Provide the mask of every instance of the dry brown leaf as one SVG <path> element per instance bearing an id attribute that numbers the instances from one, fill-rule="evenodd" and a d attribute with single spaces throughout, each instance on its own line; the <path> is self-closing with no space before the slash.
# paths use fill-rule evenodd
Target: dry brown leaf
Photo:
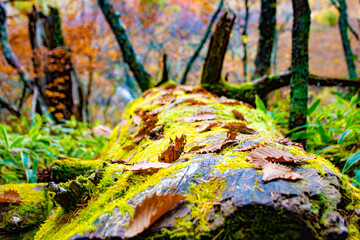
<path id="1" fill-rule="evenodd" d="M 133 158 L 138 151 L 140 149 L 135 150 L 126 160 L 124 160 L 119 158 L 117 159 L 106 159 L 109 160 L 112 162 L 110 163 L 117 163 L 122 164 L 129 165 L 130 160 Z"/>
<path id="2" fill-rule="evenodd" d="M 131 150 L 137 146 L 135 145 L 128 145 L 126 146 L 125 146 L 121 149 L 126 150 Z"/>
<path id="3" fill-rule="evenodd" d="M 152 103 L 153 104 L 159 104 L 161 105 L 168 104 L 176 100 L 176 96 L 171 94 L 164 94 L 166 95 L 161 95 L 160 97 L 153 100 Z"/>
<path id="4" fill-rule="evenodd" d="M 229 99 L 224 96 L 221 97 L 215 102 L 219 103 L 233 105 L 237 105 L 241 103 L 243 103 L 237 100 Z"/>
<path id="5" fill-rule="evenodd" d="M 272 180 L 282 178 L 280 179 L 297 180 L 302 178 L 302 176 L 301 175 L 292 171 L 289 167 L 275 163 L 267 162 L 263 167 L 263 175 L 262 180 L 267 182 Z"/>
<path id="6" fill-rule="evenodd" d="M 281 144 L 288 146 L 295 146 L 303 150 L 304 150 L 304 148 L 302 144 L 300 143 L 293 142 L 288 138 L 279 138 L 274 141 L 276 141 Z"/>
<path id="7" fill-rule="evenodd" d="M 16 202 L 20 203 L 21 201 L 21 197 L 18 192 L 17 192 L 13 190 L 8 190 L 4 191 L 1 195 L 0 193 L 0 202 Z"/>
<path id="8" fill-rule="evenodd" d="M 103 136 L 110 137 L 111 133 L 112 133 L 112 129 L 109 127 L 105 125 L 98 125 L 100 126 L 96 126 L 93 128 L 93 132 L 96 134 Z"/>
<path id="9" fill-rule="evenodd" d="M 174 193 L 176 194 L 169 194 L 171 193 L 157 195 L 156 193 L 150 197 L 146 197 L 141 204 L 136 206 L 133 218 L 130 220 L 129 227 L 125 230 L 124 235 L 127 239 L 135 236 L 141 233 L 148 228 L 157 220 L 161 217 L 179 202 L 187 197 L 180 194 Z"/>
<path id="10" fill-rule="evenodd" d="M 236 138 L 237 134 L 233 132 L 229 131 L 231 132 L 228 132 L 226 139 L 219 141 L 213 143 L 198 151 L 197 153 L 203 154 L 204 153 L 210 153 L 220 151 L 225 147 L 235 143 L 237 142 Z"/>
<path id="11" fill-rule="evenodd" d="M 240 120 L 247 121 L 243 114 L 241 113 L 237 110 L 232 110 L 232 112 L 236 118 Z"/>
<path id="12" fill-rule="evenodd" d="M 208 104 L 200 100 L 192 99 L 187 99 L 184 101 L 193 105 L 205 105 Z"/>
<path id="13" fill-rule="evenodd" d="M 207 131 L 214 127 L 218 126 L 219 124 L 219 122 L 213 121 L 209 122 L 207 122 L 203 124 L 199 124 L 195 127 L 198 127 L 198 130 L 196 130 L 200 133 L 206 132 Z"/>
<path id="14" fill-rule="evenodd" d="M 298 163 L 307 159 L 311 159 L 314 157 L 300 156 L 294 154 L 290 154 L 288 151 L 280 150 L 275 147 L 269 146 L 265 146 L 267 147 L 259 147 L 252 151 L 247 155 L 247 159 L 254 164 L 255 167 L 260 168 L 265 164 L 268 162 L 287 163 Z"/>
<path id="15" fill-rule="evenodd" d="M 236 151 L 246 151 L 251 150 L 260 146 L 260 142 L 250 141 L 246 141 L 241 144 L 235 149 L 233 150 Z"/>
<path id="16" fill-rule="evenodd" d="M 229 122 L 231 123 L 226 123 L 221 126 L 224 128 L 226 128 L 230 130 L 231 131 L 244 134 L 251 134 L 255 135 L 259 134 L 258 132 L 252 129 L 247 127 L 246 124 L 238 122 Z"/>
<path id="17" fill-rule="evenodd" d="M 156 171 L 160 169 L 167 168 L 171 166 L 171 164 L 169 163 L 153 162 L 144 161 L 136 163 L 135 164 L 131 166 L 130 171 L 140 172 L 152 170 L 150 171 Z M 127 169 L 124 169 L 124 171 L 127 171 Z"/>
<path id="18" fill-rule="evenodd" d="M 166 148 L 158 158 L 159 163 L 160 162 L 171 163 L 177 160 L 180 156 L 183 151 L 184 147 L 186 143 L 186 136 L 187 135 L 183 134 L 182 135 L 180 138 L 176 137 L 175 139 L 175 143 L 170 137 L 170 142 L 168 148 Z"/>
<path id="19" fill-rule="evenodd" d="M 141 119 L 142 118 L 144 122 L 143 126 L 134 137 L 134 142 L 137 143 L 143 139 L 145 137 L 146 137 L 150 136 L 151 130 L 152 130 L 156 127 L 155 124 L 157 123 L 158 119 L 156 116 L 153 116 L 149 114 L 145 114 L 141 115 Z"/>
<path id="20" fill-rule="evenodd" d="M 158 114 L 163 111 L 164 107 L 162 106 L 160 107 L 159 107 L 149 112 L 148 113 L 148 114 L 153 115 L 153 116 Z"/>
<path id="21" fill-rule="evenodd" d="M 162 138 L 163 138 L 163 134 L 164 128 L 165 125 L 158 125 L 154 127 L 150 132 L 150 139 L 153 140 L 158 140 Z"/>

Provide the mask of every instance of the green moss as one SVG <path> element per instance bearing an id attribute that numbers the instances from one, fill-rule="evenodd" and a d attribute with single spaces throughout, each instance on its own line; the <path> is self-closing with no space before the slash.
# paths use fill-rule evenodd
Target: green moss
<path id="1" fill-rule="evenodd" d="M 71 179 L 75 179 L 78 176 L 85 174 L 87 171 L 94 170 L 98 169 L 102 167 L 103 161 L 101 160 L 82 160 L 71 158 L 67 158 L 65 159 L 57 160 L 52 164 L 51 169 L 51 174 L 56 178 L 58 182 L 63 182 L 67 181 Z"/>
<path id="2" fill-rule="evenodd" d="M 19 231 L 18 227 L 12 225 L 9 219 L 14 216 L 18 216 L 21 220 L 21 225 L 20 227 L 25 229 L 22 233 L 26 236 L 32 235 L 27 231 L 31 231 L 35 228 L 39 227 L 45 220 L 50 214 L 52 207 L 52 203 L 49 199 L 48 195 L 44 188 L 44 184 L 27 184 L 9 184 L 0 186 L 0 194 L 4 193 L 4 191 L 14 190 L 20 194 L 21 200 L 21 204 L 10 203 L 6 211 L 2 211 L 0 214 L 1 215 L 0 228 L 0 232 L 3 228 L 6 232 Z"/>

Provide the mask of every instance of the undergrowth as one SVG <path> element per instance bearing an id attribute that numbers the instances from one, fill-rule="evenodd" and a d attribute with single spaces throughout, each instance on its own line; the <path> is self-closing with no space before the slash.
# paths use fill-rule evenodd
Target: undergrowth
<path id="1" fill-rule="evenodd" d="M 55 160 L 61 157 L 72 157 L 82 159 L 92 159 L 99 154 L 105 143 L 105 137 L 93 134 L 91 130 L 90 125 L 77 121 L 74 117 L 62 124 L 56 124 L 50 119 L 36 115 L 34 120 L 30 121 L 24 116 L 19 119 L 10 119 L 11 123 L 7 125 L 0 124 L 0 184 L 9 183 L 31 182 L 30 183 L 36 182 L 36 174 L 38 170 L 48 166 Z"/>

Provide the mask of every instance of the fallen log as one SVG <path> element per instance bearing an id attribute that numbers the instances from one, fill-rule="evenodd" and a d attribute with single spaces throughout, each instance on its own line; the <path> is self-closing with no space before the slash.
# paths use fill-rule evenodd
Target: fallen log
<path id="1" fill-rule="evenodd" d="M 305 152 L 300 145 L 284 138 L 267 115 L 242 102 L 216 96 L 201 88 L 167 86 L 148 90 L 140 98 L 129 104 L 124 115 L 124 119 L 113 131 L 107 145 L 94 164 L 83 169 L 76 167 L 76 176 L 67 173 L 76 165 L 81 165 L 81 160 L 58 160 L 55 166 L 68 166 L 66 173 L 71 180 L 58 184 L 50 183 L 48 187 L 57 206 L 54 214 L 37 231 L 34 239 L 121 239 L 125 238 L 148 239 L 261 239 L 359 239 L 360 191 L 351 185 L 348 178 L 328 161 L 316 155 Z M 56 176 L 63 181 L 68 177 Z M 102 168 L 93 172 L 94 166 Z"/>

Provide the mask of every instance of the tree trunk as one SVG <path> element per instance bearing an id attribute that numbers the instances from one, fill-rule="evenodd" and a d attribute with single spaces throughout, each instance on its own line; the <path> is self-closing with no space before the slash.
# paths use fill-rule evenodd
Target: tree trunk
<path id="1" fill-rule="evenodd" d="M 284 138 L 267 115 L 244 104 L 229 99 L 219 98 L 201 88 L 167 86 L 163 88 L 149 90 L 126 110 L 126 118 L 114 130 L 107 147 L 97 160 L 85 160 L 65 159 L 57 161 L 50 169 L 54 179 L 64 182 L 61 186 L 52 183 L 47 186 L 52 193 L 58 209 L 41 227 L 36 233 L 35 240 L 68 239 L 124 239 L 132 216 L 142 215 L 142 221 L 137 222 L 141 231 L 134 234 L 136 239 L 335 239 L 357 239 L 359 235 L 359 213 L 357 209 L 360 204 L 360 192 L 351 185 L 347 177 L 343 175 L 326 160 L 320 157 L 313 159 L 298 145 Z M 303 179 L 267 179 L 265 167 L 260 171 L 259 166 L 250 162 L 250 152 L 259 151 L 260 146 L 274 148 L 287 154 L 295 153 L 296 158 L 303 158 L 298 164 L 288 164 L 288 174 L 300 174 Z M 184 200 L 170 206 L 171 211 L 163 210 L 163 206 L 169 204 L 163 194 L 179 194 L 186 196 Z M 137 212 L 146 197 L 153 200 L 150 205 L 143 206 L 143 211 Z M 161 107 L 157 110 L 152 108 L 154 102 L 161 102 Z M 282 163 L 277 164 L 267 163 L 279 169 Z M 147 222 L 148 219 L 157 216 L 154 222 Z M 139 124 L 134 115 L 143 120 Z M 210 119 L 213 125 L 207 127 Z M 154 192 L 160 197 L 154 199 Z M 165 97 L 170 101 L 163 101 Z"/>
<path id="2" fill-rule="evenodd" d="M 155 85 L 154 81 L 150 75 L 146 70 L 142 64 L 138 59 L 137 55 L 130 41 L 125 27 L 121 19 L 120 13 L 114 9 L 109 0 L 98 0 L 98 3 L 104 15 L 114 34 L 121 49 L 122 54 L 124 61 L 129 65 L 130 69 L 133 73 L 137 82 L 142 90 L 143 91 L 147 90 Z"/>
<path id="3" fill-rule="evenodd" d="M 34 53 L 33 60 L 34 72 L 38 75 L 35 79 L 36 85 L 39 87 L 40 93 L 44 100 L 48 109 L 57 121 L 64 119 L 69 119 L 73 114 L 80 122 L 83 117 L 83 92 L 79 80 L 76 76 L 74 66 L 71 61 L 71 54 L 68 49 L 64 46 L 64 41 L 61 30 L 61 19 L 58 10 L 54 8 L 50 8 L 50 15 L 46 16 L 33 7 L 33 11 L 29 14 L 29 28 L 31 44 Z"/>
<path id="4" fill-rule="evenodd" d="M 356 70 L 355 64 L 355 60 L 354 56 L 352 52 L 349 38 L 348 33 L 348 23 L 347 6 L 345 0 L 338 0 L 339 4 L 338 8 L 339 8 L 340 13 L 339 22 L 339 28 L 342 40 L 342 43 L 346 59 L 350 79 L 356 79 L 358 76 Z"/>
<path id="5" fill-rule="evenodd" d="M 210 41 L 209 48 L 204 64 L 201 79 L 201 83 L 210 87 L 212 85 L 218 83 L 221 77 L 222 67 L 230 36 L 231 31 L 234 24 L 235 18 L 231 13 L 225 12 L 218 23 Z"/>
<path id="6" fill-rule="evenodd" d="M 206 41 L 210 35 L 211 31 L 211 29 L 215 21 L 223 6 L 224 1 L 222 0 L 220 0 L 220 1 L 216 10 L 212 17 L 204 35 L 198 46 L 193 55 L 190 59 L 186 66 L 185 70 L 179 83 L 180 84 L 184 85 L 186 82 L 188 73 L 189 73 L 192 66 L 195 61 L 199 55 Z"/>
<path id="7" fill-rule="evenodd" d="M 308 46 L 310 26 L 311 21 L 310 18 L 310 10 L 308 0 L 293 0 L 293 10 L 294 14 L 292 36 L 292 61 L 291 65 L 292 75 L 290 82 L 291 94 L 290 106 L 289 127 L 290 130 L 297 127 L 302 126 L 306 124 L 308 90 L 309 68 L 308 64 L 309 64 Z"/>
<path id="8" fill-rule="evenodd" d="M 260 33 L 257 54 L 255 62 L 255 78 L 257 78 L 270 73 L 271 60 L 271 56 L 274 43 L 275 32 L 276 24 L 276 0 L 261 0 L 261 8 L 260 23 L 259 27 Z"/>

